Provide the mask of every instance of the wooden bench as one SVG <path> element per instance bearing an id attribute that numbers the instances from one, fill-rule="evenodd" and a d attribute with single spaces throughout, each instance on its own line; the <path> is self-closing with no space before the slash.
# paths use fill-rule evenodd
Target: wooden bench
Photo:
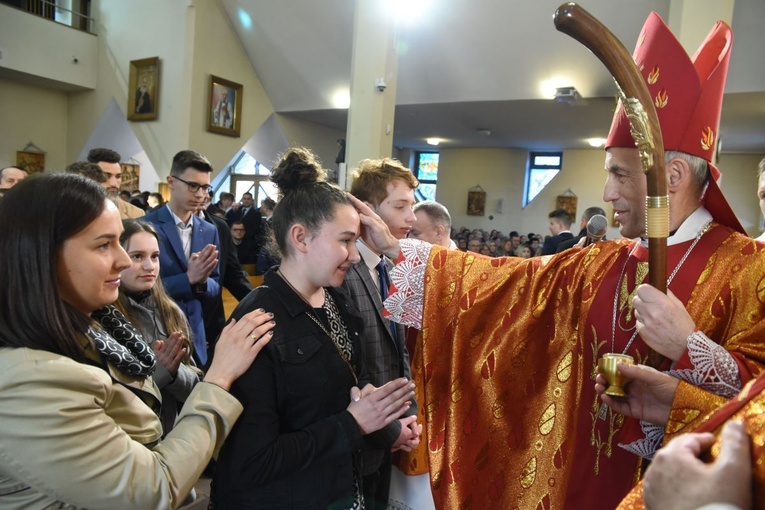
<path id="1" fill-rule="evenodd" d="M 224 308 L 224 312 L 227 319 L 231 314 L 237 305 L 238 301 L 227 289 L 223 288 L 222 291 L 222 295 Z M 257 287 L 262 284 L 263 278 L 262 276 L 248 276 L 247 278 L 253 286 L 253 287 Z"/>

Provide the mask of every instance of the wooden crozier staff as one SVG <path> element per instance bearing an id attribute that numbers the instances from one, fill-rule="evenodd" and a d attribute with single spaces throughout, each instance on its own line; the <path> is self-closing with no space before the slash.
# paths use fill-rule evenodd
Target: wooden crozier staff
<path id="1" fill-rule="evenodd" d="M 667 238 L 669 234 L 669 210 L 662 134 L 656 110 L 646 84 L 631 55 L 614 35 L 601 23 L 588 12 L 576 3 L 571 2 L 560 5 L 553 17 L 556 29 L 578 40 L 598 57 L 612 75 L 616 83 L 621 105 L 624 109 L 630 124 L 631 134 L 639 151 L 641 161 L 647 180 L 646 213 L 646 234 L 649 244 L 649 283 L 666 294 L 667 289 Z M 656 368 L 662 363 L 664 357 L 650 349 L 646 364 Z"/>

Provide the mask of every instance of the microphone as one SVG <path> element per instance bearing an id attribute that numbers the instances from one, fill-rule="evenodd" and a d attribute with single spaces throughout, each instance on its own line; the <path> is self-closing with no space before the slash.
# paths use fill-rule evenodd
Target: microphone
<path id="1" fill-rule="evenodd" d="M 601 240 L 605 235 L 607 230 L 607 218 L 599 213 L 591 217 L 588 222 L 586 227 L 587 233 L 587 239 L 584 246 L 587 246 Z"/>

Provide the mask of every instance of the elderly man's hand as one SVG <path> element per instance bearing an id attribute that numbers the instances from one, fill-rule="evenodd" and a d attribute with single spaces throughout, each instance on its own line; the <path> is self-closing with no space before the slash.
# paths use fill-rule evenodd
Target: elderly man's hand
<path id="1" fill-rule="evenodd" d="M 687 338 L 695 329 L 695 324 L 682 302 L 680 302 L 670 290 L 666 295 L 648 284 L 641 284 L 638 288 L 637 293 L 633 300 L 638 333 L 641 337 L 653 350 L 674 361 L 681 357 L 686 348 Z"/>
<path id="2" fill-rule="evenodd" d="M 629 381 L 624 388 L 627 398 L 613 398 L 604 393 L 608 386 L 605 376 L 597 374 L 595 389 L 601 400 L 615 411 L 626 416 L 644 420 L 657 425 L 666 425 L 669 417 L 672 403 L 679 379 L 644 365 L 635 365 L 619 364 L 618 369 L 621 374 L 627 377 Z"/>

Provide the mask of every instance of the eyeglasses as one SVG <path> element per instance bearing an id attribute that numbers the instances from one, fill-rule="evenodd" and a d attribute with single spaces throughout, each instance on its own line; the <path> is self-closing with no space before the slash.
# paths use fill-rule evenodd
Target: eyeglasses
<path id="1" fill-rule="evenodd" d="M 232 228 L 231 231 L 234 232 L 243 232 L 246 230 L 243 228 Z"/>
<path id="2" fill-rule="evenodd" d="M 173 178 L 178 180 L 184 183 L 188 186 L 188 190 L 195 195 L 200 189 L 203 189 L 205 193 L 209 193 L 213 189 L 211 185 L 201 185 L 197 183 L 187 181 L 181 178 L 176 176 L 172 176 Z"/>

